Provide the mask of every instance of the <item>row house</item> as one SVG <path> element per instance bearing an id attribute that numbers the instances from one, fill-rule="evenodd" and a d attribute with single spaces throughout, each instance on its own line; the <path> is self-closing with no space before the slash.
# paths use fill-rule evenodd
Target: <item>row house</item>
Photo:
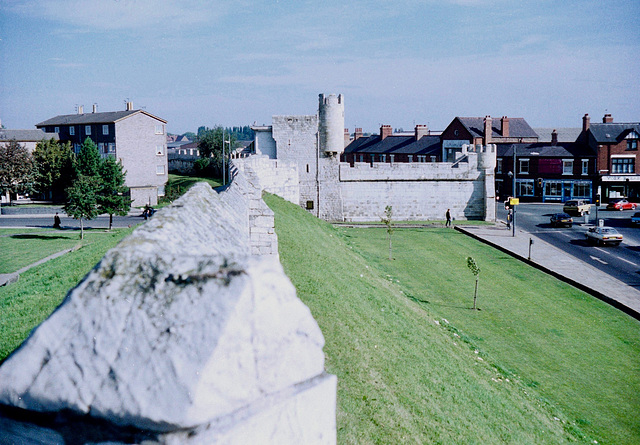
<path id="1" fill-rule="evenodd" d="M 342 161 L 352 164 L 356 162 L 377 163 L 413 163 L 436 162 L 441 161 L 441 151 L 440 136 L 431 134 L 426 125 L 416 125 L 414 133 L 393 133 L 391 125 L 382 125 L 378 135 L 363 136 L 362 128 L 356 128 L 353 139 L 345 148 L 344 152 L 341 156 Z M 345 135 L 345 142 L 347 142 L 348 131 Z"/>
<path id="2" fill-rule="evenodd" d="M 164 188 L 168 178 L 168 169 L 166 141 L 166 121 L 143 110 L 134 110 L 132 102 L 127 102 L 125 111 L 98 112 L 95 104 L 91 113 L 83 113 L 83 107 L 79 107 L 77 114 L 67 115 L 60 115 L 36 124 L 37 128 L 50 133 L 56 133 L 61 142 L 70 142 L 75 152 L 78 153 L 83 142 L 89 137 L 97 146 L 102 156 L 113 156 L 121 162 L 126 173 L 126 185 L 130 190 L 133 206 L 156 205 L 160 196 L 164 196 Z"/>
<path id="3" fill-rule="evenodd" d="M 640 197 L 640 162 L 638 154 L 638 148 L 640 137 L 640 123 L 615 123 L 611 114 L 605 114 L 601 123 L 591 123 L 589 115 L 585 114 L 583 118 L 582 131 L 577 141 L 580 145 L 596 154 L 597 186 L 603 203 L 613 198 L 626 197 L 633 201 L 638 201 Z"/>

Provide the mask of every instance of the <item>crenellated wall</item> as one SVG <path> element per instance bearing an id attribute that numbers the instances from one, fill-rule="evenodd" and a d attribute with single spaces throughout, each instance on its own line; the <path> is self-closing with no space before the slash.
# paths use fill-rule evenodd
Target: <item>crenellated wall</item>
<path id="1" fill-rule="evenodd" d="M 252 177 L 232 168 L 233 182 L 218 194 L 205 183 L 197 184 L 172 205 L 161 210 L 108 253 L 59 306 L 0 367 L 0 443 L 99 443 L 192 444 L 307 443 L 334 444 L 336 440 L 335 407 L 337 378 L 324 372 L 323 337 L 308 308 L 298 299 L 278 260 L 272 212 L 266 207 Z"/>

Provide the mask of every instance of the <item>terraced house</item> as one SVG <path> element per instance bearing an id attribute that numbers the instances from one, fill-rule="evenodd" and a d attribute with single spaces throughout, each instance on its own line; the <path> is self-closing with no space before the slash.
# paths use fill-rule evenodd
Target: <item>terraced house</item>
<path id="1" fill-rule="evenodd" d="M 57 116 L 37 124 L 36 127 L 50 133 L 56 133 L 62 142 L 70 141 L 76 154 L 88 136 L 97 146 L 102 156 L 113 156 L 121 162 L 126 173 L 126 184 L 130 191 L 133 206 L 156 205 L 159 197 L 164 195 L 164 187 L 168 178 L 166 138 L 166 121 L 143 110 L 134 110 L 132 102 L 127 102 L 125 111 L 98 112 L 95 104 L 91 113 L 83 113 L 83 107 L 79 107 L 76 114 Z"/>
<path id="2" fill-rule="evenodd" d="M 611 114 L 605 114 L 601 123 L 591 123 L 589 115 L 585 114 L 583 118 L 582 132 L 579 137 L 577 142 L 594 152 L 597 157 L 598 184 L 603 203 L 613 198 L 627 197 L 635 202 L 640 198 L 640 160 L 638 159 L 640 134 L 640 122 L 624 123 L 615 123 Z"/>

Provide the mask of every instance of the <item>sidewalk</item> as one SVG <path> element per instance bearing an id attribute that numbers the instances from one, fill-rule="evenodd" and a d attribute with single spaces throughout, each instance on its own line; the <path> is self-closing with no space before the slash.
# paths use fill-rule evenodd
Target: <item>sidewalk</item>
<path id="1" fill-rule="evenodd" d="M 514 238 L 511 231 L 501 224 L 487 226 L 455 226 L 456 230 L 473 237 L 562 280 L 602 300 L 640 320 L 640 292 L 594 267 L 568 254 L 530 233 L 517 230 Z M 529 242 L 530 238 L 534 240 L 531 257 L 529 261 Z"/>

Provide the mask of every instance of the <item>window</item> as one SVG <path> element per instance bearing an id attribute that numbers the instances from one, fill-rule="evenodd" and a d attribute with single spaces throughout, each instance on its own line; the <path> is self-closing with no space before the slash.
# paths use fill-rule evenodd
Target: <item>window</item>
<path id="1" fill-rule="evenodd" d="M 565 159 L 564 158 L 562 162 L 563 164 L 563 175 L 572 175 L 573 173 L 573 160 Z"/>
<path id="2" fill-rule="evenodd" d="M 163 175 L 165 171 L 164 166 L 165 165 L 157 165 L 156 167 L 156 171 L 157 175 Z"/>
<path id="3" fill-rule="evenodd" d="M 164 154 L 164 146 L 162 145 L 156 145 L 156 155 L 158 155 L 160 156 Z"/>
<path id="4" fill-rule="evenodd" d="M 382 163 L 386 162 L 386 156 L 385 154 L 381 154 L 380 156 L 381 160 Z"/>
<path id="5" fill-rule="evenodd" d="M 411 163 L 413 162 L 413 155 L 408 155 L 408 162 Z"/>
<path id="6" fill-rule="evenodd" d="M 100 153 L 106 153 L 105 148 L 105 144 L 103 143 L 98 143 L 98 149 Z"/>
<path id="7" fill-rule="evenodd" d="M 359 162 L 364 162 L 364 156 L 365 155 L 361 154 L 359 156 Z"/>
<path id="8" fill-rule="evenodd" d="M 586 181 L 576 181 L 573 185 L 573 198 L 582 198 L 591 199 L 591 183 Z"/>
<path id="9" fill-rule="evenodd" d="M 69 134 L 73 136 L 74 134 L 75 136 L 75 128 L 74 126 L 70 126 L 69 129 Z"/>
<path id="10" fill-rule="evenodd" d="M 635 158 L 631 157 L 625 158 L 611 158 L 611 174 L 630 174 L 635 173 Z"/>
<path id="11" fill-rule="evenodd" d="M 498 158 L 497 160 L 496 169 L 495 173 L 502 173 L 503 164 L 503 160 L 502 158 Z"/>
<path id="12" fill-rule="evenodd" d="M 155 134 L 164 134 L 163 127 L 163 125 L 161 124 L 155 126 Z"/>
<path id="13" fill-rule="evenodd" d="M 87 135 L 91 135 L 91 127 L 90 125 L 86 125 L 85 128 L 85 134 Z"/>
<path id="14" fill-rule="evenodd" d="M 516 180 L 516 196 L 534 196 L 534 179 L 528 179 L 526 180 Z"/>
<path id="15" fill-rule="evenodd" d="M 107 149 L 108 153 L 114 154 L 116 150 L 115 147 L 115 143 L 108 143 L 107 145 Z"/>
<path id="16" fill-rule="evenodd" d="M 314 201 L 310 200 L 308 201 L 306 201 L 306 209 L 309 210 L 313 210 L 314 208 Z"/>
<path id="17" fill-rule="evenodd" d="M 102 134 L 104 135 L 108 135 L 109 133 L 109 126 L 107 125 L 103 125 L 102 128 Z"/>
<path id="18" fill-rule="evenodd" d="M 518 160 L 519 164 L 519 174 L 529 174 L 529 159 L 520 159 Z"/>
<path id="19" fill-rule="evenodd" d="M 562 196 L 563 185 L 561 181 L 550 181 L 546 180 L 544 186 L 544 198 L 554 200 L 561 200 Z"/>
<path id="20" fill-rule="evenodd" d="M 54 127 L 54 133 L 59 133 L 59 127 Z"/>
<path id="21" fill-rule="evenodd" d="M 587 159 L 582 159 L 582 175 L 588 175 L 589 160 Z"/>
<path id="22" fill-rule="evenodd" d="M 638 149 L 638 140 L 640 136 L 637 132 L 633 131 L 631 131 L 625 138 L 627 141 L 627 150 L 632 151 L 637 151 Z"/>

